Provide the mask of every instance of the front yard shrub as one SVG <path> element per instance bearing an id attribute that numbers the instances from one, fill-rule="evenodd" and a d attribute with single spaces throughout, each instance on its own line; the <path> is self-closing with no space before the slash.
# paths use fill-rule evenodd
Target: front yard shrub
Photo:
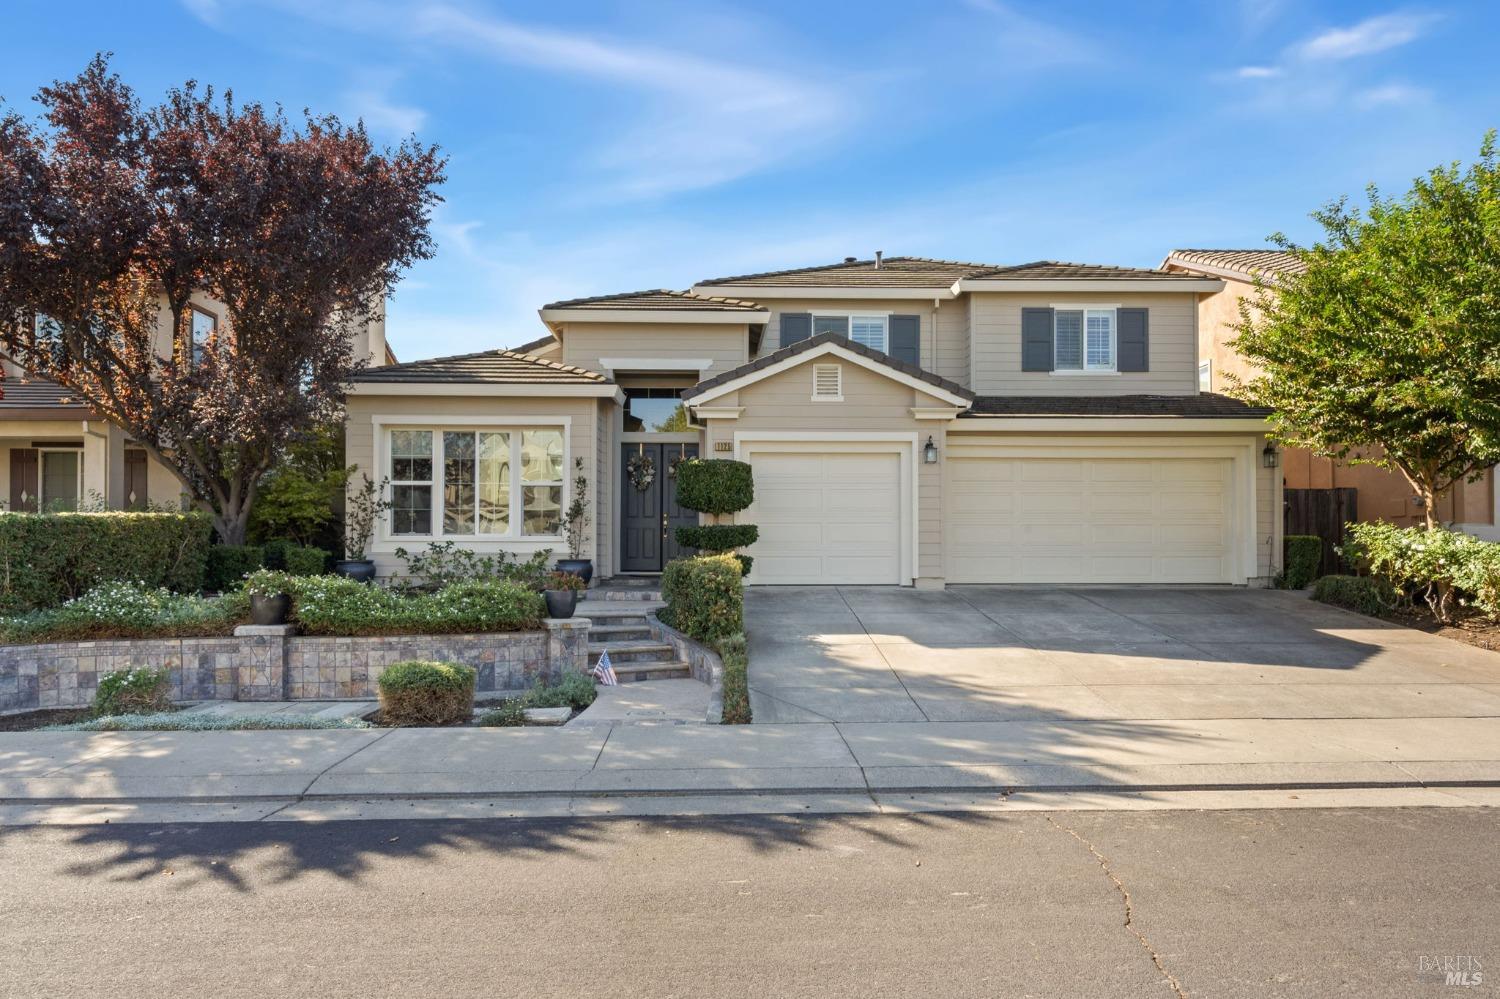
<path id="1" fill-rule="evenodd" d="M 239 546 L 217 545 L 209 548 L 204 584 L 206 590 L 224 592 L 237 588 L 248 574 L 265 566 L 265 550 L 260 546 Z"/>
<path id="2" fill-rule="evenodd" d="M 718 642 L 717 649 L 723 663 L 723 724 L 747 724 L 751 722 L 751 709 L 748 691 L 748 657 L 746 636 L 737 634 Z"/>
<path id="3" fill-rule="evenodd" d="M 285 550 L 283 567 L 288 573 L 298 576 L 310 576 L 321 575 L 327 571 L 330 554 L 328 550 L 316 547 L 290 546 Z"/>
<path id="4" fill-rule="evenodd" d="M 93 703 L 95 715 L 108 716 L 157 713 L 171 708 L 170 687 L 170 671 L 166 668 L 137 667 L 132 669 L 110 672 L 99 678 Z"/>
<path id="5" fill-rule="evenodd" d="M 675 537 L 680 545 L 715 554 L 754 544 L 758 538 L 758 529 L 756 525 L 746 524 L 723 524 L 678 527 Z"/>
<path id="6" fill-rule="evenodd" d="M 667 605 L 662 612 L 668 624 L 695 639 L 710 645 L 743 631 L 743 584 L 740 564 L 733 555 L 707 555 L 671 561 L 665 568 L 662 579 L 662 595 Z"/>
<path id="7" fill-rule="evenodd" d="M 725 459 L 695 459 L 682 460 L 677 466 L 677 500 L 680 505 L 699 512 L 720 515 L 735 513 L 747 508 L 754 502 L 752 467 L 747 463 Z"/>
<path id="8" fill-rule="evenodd" d="M 1321 577 L 1313 584 L 1312 597 L 1316 600 L 1372 616 L 1380 616 L 1389 606 L 1389 589 L 1375 578 L 1334 574 Z"/>
<path id="9" fill-rule="evenodd" d="M 363 584 L 337 576 L 297 577 L 292 580 L 293 618 L 307 634 L 343 636 L 506 632 L 538 628 L 546 611 L 542 595 L 517 583 L 496 580 L 450 584 L 432 593 L 406 593 Z"/>
<path id="10" fill-rule="evenodd" d="M 580 710 L 592 704 L 597 696 L 597 687 L 592 677 L 581 672 L 569 670 L 563 673 L 557 683 L 550 685 L 540 681 L 521 699 L 526 707 L 544 708 L 566 706 Z"/>
<path id="11" fill-rule="evenodd" d="M 1413 606 L 1421 600 L 1440 622 L 1450 622 L 1459 608 L 1470 608 L 1492 619 L 1500 619 L 1500 544 L 1484 541 L 1463 533 L 1440 528 L 1400 528 L 1385 522 L 1350 524 L 1343 552 L 1385 583 L 1399 604 Z"/>
<path id="12" fill-rule="evenodd" d="M 467 722 L 472 717 L 476 671 L 465 665 L 428 661 L 411 660 L 392 664 L 380 673 L 377 684 L 382 721 L 386 724 L 400 727 L 452 725 Z"/>
<path id="13" fill-rule="evenodd" d="M 108 582 L 95 587 L 82 596 L 57 607 L 0 618 L 0 642 L 12 644 L 133 638 L 162 638 L 225 635 L 248 619 L 248 598 L 239 590 L 216 598 L 185 595 L 132 582 Z"/>
<path id="14" fill-rule="evenodd" d="M 540 591 L 545 577 L 550 570 L 552 549 L 544 549 L 534 553 L 525 562 L 504 551 L 486 555 L 458 547 L 455 542 L 432 542 L 424 551 L 414 552 L 398 547 L 394 552 L 406 565 L 404 584 L 409 588 L 435 590 L 452 583 L 481 581 L 506 580 Z"/>
<path id="15" fill-rule="evenodd" d="M 1287 535 L 1284 539 L 1283 584 L 1290 589 L 1303 589 L 1312 583 L 1318 576 L 1322 561 L 1323 543 L 1320 537 L 1312 535 Z"/>
<path id="16" fill-rule="evenodd" d="M 527 706 L 524 702 L 524 698 L 510 698 L 481 714 L 476 720 L 476 724 L 482 727 L 519 727 L 525 724 L 525 710 Z"/>
<path id="17" fill-rule="evenodd" d="M 0 513 L 0 613 L 14 613 L 57 606 L 107 581 L 132 580 L 178 592 L 195 593 L 202 589 L 212 529 L 209 519 L 200 513 L 104 512 L 50 514 Z"/>

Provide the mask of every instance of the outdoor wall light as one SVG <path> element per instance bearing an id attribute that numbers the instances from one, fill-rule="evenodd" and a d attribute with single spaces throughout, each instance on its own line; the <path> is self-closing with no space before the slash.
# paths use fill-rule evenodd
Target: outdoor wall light
<path id="1" fill-rule="evenodd" d="M 923 459 L 925 464 L 936 464 L 938 461 L 938 449 L 934 442 L 933 437 L 929 435 L 923 449 Z"/>
<path id="2" fill-rule="evenodd" d="M 1274 444 L 1268 443 L 1262 451 L 1263 467 L 1270 469 L 1278 467 L 1279 463 L 1279 453 Z"/>

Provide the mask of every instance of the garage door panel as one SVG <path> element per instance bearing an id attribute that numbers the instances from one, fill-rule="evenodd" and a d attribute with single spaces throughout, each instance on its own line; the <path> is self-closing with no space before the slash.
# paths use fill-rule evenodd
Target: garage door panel
<path id="1" fill-rule="evenodd" d="M 1158 583 L 1227 582 L 1232 565 L 1231 462 L 1226 458 L 1149 459 L 1145 458 L 1002 458 L 950 457 L 945 534 L 948 579 L 953 582 Z"/>
<path id="2" fill-rule="evenodd" d="M 894 452 L 780 451 L 751 449 L 749 457 L 755 479 L 755 501 L 743 519 L 758 524 L 760 540 L 745 551 L 756 559 L 751 581 L 764 584 L 901 583 L 901 521 L 900 458 Z"/>

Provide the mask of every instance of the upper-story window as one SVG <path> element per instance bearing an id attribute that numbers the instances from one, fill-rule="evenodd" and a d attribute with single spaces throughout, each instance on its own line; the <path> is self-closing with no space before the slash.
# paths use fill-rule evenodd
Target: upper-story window
<path id="1" fill-rule="evenodd" d="M 695 429 L 689 410 L 679 401 L 683 388 L 665 387 L 627 387 L 623 390 L 625 397 L 625 408 L 623 422 L 623 432 L 687 432 Z"/>
<path id="2" fill-rule="evenodd" d="M 812 330 L 813 335 L 829 332 L 836 333 L 864 346 L 884 353 L 889 352 L 888 339 L 888 315 L 820 315 L 814 314 Z"/>
<path id="3" fill-rule="evenodd" d="M 1116 313 L 1114 309 L 1095 309 L 1089 308 L 1071 309 L 1059 308 L 1054 310 L 1054 371 L 1113 371 L 1117 370 L 1116 353 Z"/>
<path id="4" fill-rule="evenodd" d="M 217 316 L 195 306 L 189 306 L 191 328 L 191 359 L 195 367 L 199 364 L 217 327 Z"/>

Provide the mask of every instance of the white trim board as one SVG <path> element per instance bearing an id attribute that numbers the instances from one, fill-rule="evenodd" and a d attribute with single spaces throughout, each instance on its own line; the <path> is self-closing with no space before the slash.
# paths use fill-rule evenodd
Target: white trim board
<path id="1" fill-rule="evenodd" d="M 902 544 L 898 577 L 901 585 L 912 585 L 915 580 L 919 547 L 919 442 L 917 433 L 845 431 L 735 431 L 733 435 L 734 459 L 749 462 L 756 451 L 807 453 L 832 452 L 895 452 L 899 458 Z M 756 585 L 753 571 L 745 585 Z"/>
<path id="2" fill-rule="evenodd" d="M 602 357 L 597 360 L 603 373 L 614 378 L 617 371 L 634 372 L 685 372 L 702 374 L 712 366 L 714 360 L 695 358 L 688 359 L 676 358 L 607 358 Z"/>
<path id="3" fill-rule="evenodd" d="M 830 354 L 954 405 L 968 408 L 970 401 L 964 397 L 859 354 L 836 343 L 826 343 L 817 347 L 795 354 L 769 366 L 749 372 L 684 401 L 688 406 L 694 408 L 767 378 Z"/>

